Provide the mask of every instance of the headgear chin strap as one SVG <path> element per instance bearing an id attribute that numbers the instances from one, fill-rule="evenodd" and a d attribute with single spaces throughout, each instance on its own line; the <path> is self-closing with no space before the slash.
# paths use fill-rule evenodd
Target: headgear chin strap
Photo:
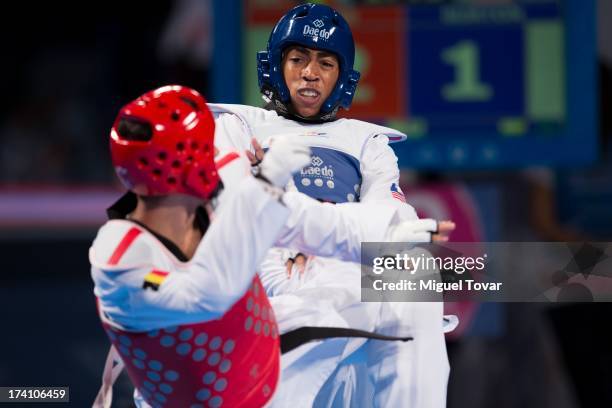
<path id="1" fill-rule="evenodd" d="M 284 103 L 275 95 L 274 90 L 270 89 L 268 91 L 262 90 L 262 97 L 266 103 L 265 109 L 276 111 L 279 115 L 298 122 L 315 124 L 320 123 L 330 122 L 335 120 L 340 106 L 337 106 L 331 111 L 324 114 L 321 110 L 318 114 L 308 117 L 303 117 L 296 112 L 291 103 Z"/>

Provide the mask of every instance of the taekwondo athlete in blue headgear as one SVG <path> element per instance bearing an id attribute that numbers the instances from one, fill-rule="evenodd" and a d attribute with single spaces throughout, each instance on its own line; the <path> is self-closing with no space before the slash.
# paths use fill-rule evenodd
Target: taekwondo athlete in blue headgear
<path id="1" fill-rule="evenodd" d="M 303 4 L 292 9 L 280 19 L 271 34 L 266 49 L 257 54 L 259 86 L 267 105 L 263 108 L 242 105 L 208 104 L 216 119 L 215 145 L 219 148 L 244 149 L 255 166 L 265 152 L 277 140 L 296 137 L 311 149 L 311 163 L 294 175 L 287 188 L 299 191 L 321 201 L 350 207 L 357 203 L 378 206 L 376 211 L 364 212 L 362 220 L 391 216 L 399 221 L 414 221 L 414 241 L 445 240 L 455 225 L 450 222 L 419 219 L 400 188 L 397 158 L 388 144 L 404 140 L 407 136 L 397 130 L 358 120 L 337 117 L 338 110 L 350 108 L 360 75 L 354 68 L 355 46 L 349 24 L 335 9 L 322 4 Z M 375 341 L 362 339 L 328 339 L 320 343 L 301 346 L 283 356 L 283 375 L 271 406 L 317 406 L 341 399 L 344 406 L 361 405 L 364 389 L 372 393 L 368 398 L 377 406 L 412 406 L 445 407 L 449 368 L 443 332 L 453 328 L 444 325 L 442 303 L 361 303 L 360 264 L 308 254 L 301 280 L 288 279 L 286 263 L 297 253 L 274 247 L 261 265 L 260 276 L 273 305 L 281 334 L 301 326 L 331 326 L 348 327 L 400 337 L 417 333 L 412 342 Z M 349 228 L 363 229 L 364 225 L 356 223 Z M 362 356 L 361 360 L 352 358 L 354 352 Z M 232 184 L 224 179 L 224 185 Z"/>

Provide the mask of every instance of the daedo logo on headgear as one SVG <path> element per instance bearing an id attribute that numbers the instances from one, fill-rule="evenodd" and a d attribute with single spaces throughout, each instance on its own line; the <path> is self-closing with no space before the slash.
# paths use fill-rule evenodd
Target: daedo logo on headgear
<path id="1" fill-rule="evenodd" d="M 321 29 L 324 24 L 319 18 L 311 23 L 316 27 L 310 27 L 309 25 L 305 25 L 303 31 L 303 35 L 310 36 L 314 38 L 318 37 L 327 40 L 331 36 L 331 31 L 326 30 L 325 28 Z"/>

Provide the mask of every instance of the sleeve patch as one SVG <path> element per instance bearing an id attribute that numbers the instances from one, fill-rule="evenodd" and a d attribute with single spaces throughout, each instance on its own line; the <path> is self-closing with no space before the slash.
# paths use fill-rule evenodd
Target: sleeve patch
<path id="1" fill-rule="evenodd" d="M 405 203 L 406 201 L 405 197 L 401 189 L 396 183 L 392 183 L 390 189 L 392 197 L 395 199 Z"/>
<path id="2" fill-rule="evenodd" d="M 153 291 L 157 291 L 162 283 L 163 283 L 168 276 L 169 272 L 161 271 L 157 270 L 153 270 L 145 276 L 142 288 L 144 290 L 148 289 L 152 289 Z"/>

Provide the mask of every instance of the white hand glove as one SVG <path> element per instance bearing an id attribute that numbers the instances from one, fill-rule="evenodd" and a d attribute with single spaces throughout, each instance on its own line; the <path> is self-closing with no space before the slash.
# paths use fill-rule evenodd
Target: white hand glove
<path id="1" fill-rule="evenodd" d="M 293 173 L 301 169 L 311 161 L 311 153 L 310 148 L 303 143 L 296 137 L 284 137 L 273 140 L 260 165 L 260 174 L 278 188 L 284 188 L 290 179 Z"/>
<path id="2" fill-rule="evenodd" d="M 405 221 L 399 224 L 390 227 L 385 238 L 386 242 L 401 242 L 424 243 L 432 242 L 432 235 L 438 232 L 438 222 L 433 219 L 419 219 L 415 220 Z"/>

